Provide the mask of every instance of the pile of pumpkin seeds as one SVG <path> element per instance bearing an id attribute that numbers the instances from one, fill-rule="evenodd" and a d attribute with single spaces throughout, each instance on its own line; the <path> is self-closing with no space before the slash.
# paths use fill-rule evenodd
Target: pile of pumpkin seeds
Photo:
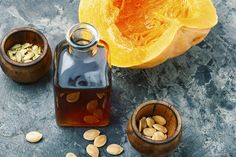
<path id="1" fill-rule="evenodd" d="M 143 117 L 139 120 L 139 124 L 138 126 L 139 132 L 141 132 L 146 138 L 154 140 L 164 140 L 168 137 L 166 133 L 168 132 L 167 128 L 163 125 L 166 125 L 166 119 L 163 117 L 159 115 L 155 115 L 157 116 L 147 117 Z"/>
<path id="2" fill-rule="evenodd" d="M 96 129 L 91 129 L 84 132 L 83 137 L 84 139 L 89 141 L 93 141 L 93 144 L 91 144 L 87 145 L 86 150 L 87 153 L 92 157 L 98 157 L 99 155 L 99 148 L 105 145 L 107 141 L 107 139 L 106 135 L 100 135 L 100 131 Z M 112 155 L 118 155 L 122 153 L 123 152 L 123 148 L 120 145 L 116 144 L 110 144 L 106 149 L 107 152 Z"/>
<path id="3" fill-rule="evenodd" d="M 30 44 L 31 43 L 27 43 L 23 44 L 15 44 L 15 45 L 11 47 L 11 49 L 7 51 L 7 54 L 10 59 L 17 62 L 22 63 L 27 63 L 32 61 L 38 58 L 42 53 L 42 48 L 36 45 Z"/>

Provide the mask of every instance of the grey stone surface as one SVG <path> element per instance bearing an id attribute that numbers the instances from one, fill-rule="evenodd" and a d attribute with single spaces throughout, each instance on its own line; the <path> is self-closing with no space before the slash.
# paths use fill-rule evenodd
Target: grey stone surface
<path id="1" fill-rule="evenodd" d="M 108 143 L 120 143 L 124 148 L 124 152 L 121 156 L 128 157 L 141 156 L 130 146 L 125 133 L 128 118 L 138 104 L 147 100 L 154 99 L 164 100 L 174 104 L 181 113 L 183 122 L 183 138 L 182 142 L 176 151 L 171 154 L 170 157 L 209 157 L 214 156 L 231 157 L 236 156 L 236 45 L 236 1 L 215 0 L 214 3 L 217 8 L 219 17 L 219 23 L 211 32 L 203 42 L 189 50 L 185 55 L 168 61 L 161 65 L 152 69 L 144 70 L 132 70 L 113 68 L 112 118 L 112 122 L 110 126 L 100 129 L 109 136 Z M 33 85 L 22 85 L 14 82 L 10 79 L 0 70 L 0 157 L 63 157 L 66 153 L 71 151 L 81 156 L 86 156 L 85 148 L 88 143 L 81 138 L 85 128 L 60 128 L 55 124 L 52 79 L 52 73 Z M 13 28 L 23 26 L 29 26 L 38 28 L 45 34 L 49 41 L 52 51 L 58 42 L 64 38 L 66 30 L 72 25 L 77 22 L 77 9 L 80 1 L 72 0 L 0 0 L 0 37 Z M 43 133 L 44 138 L 39 144 L 30 144 L 25 141 L 24 137 L 27 132 L 33 130 L 38 130 Z M 101 149 L 101 156 L 107 156 L 105 149 Z"/>

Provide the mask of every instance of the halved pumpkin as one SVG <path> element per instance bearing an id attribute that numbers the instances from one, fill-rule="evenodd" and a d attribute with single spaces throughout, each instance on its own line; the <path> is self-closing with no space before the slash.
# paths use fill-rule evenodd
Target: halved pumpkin
<path id="1" fill-rule="evenodd" d="M 162 63 L 168 59 L 181 55 L 190 48 L 204 39 L 211 29 L 217 22 L 217 16 L 215 8 L 210 0 L 80 0 L 79 15 L 80 22 L 86 22 L 95 26 L 98 30 L 103 40 L 104 40 L 109 44 L 111 55 L 112 65 L 119 67 L 140 68 L 150 68 Z"/>

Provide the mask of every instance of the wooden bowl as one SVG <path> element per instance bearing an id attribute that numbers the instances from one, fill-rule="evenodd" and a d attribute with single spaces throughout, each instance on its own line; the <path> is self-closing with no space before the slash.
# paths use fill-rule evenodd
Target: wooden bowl
<path id="1" fill-rule="evenodd" d="M 35 29 L 26 27 L 22 27 L 24 28 L 17 28 L 13 30 L 6 34 L 4 38 L 2 40 L 0 48 L 0 64 L 2 69 L 7 76 L 11 78 L 15 81 L 21 83 L 29 83 L 36 82 L 48 72 L 50 68 L 52 56 L 51 54 L 51 50 L 47 41 L 46 37 L 39 31 Z M 22 44 L 27 43 L 25 42 L 40 46 L 42 49 L 42 54 L 37 59 L 32 61 L 28 63 L 19 63 L 12 60 L 8 57 L 7 52 L 13 45 L 18 44 Z"/>
<path id="2" fill-rule="evenodd" d="M 152 100 L 142 104 L 136 108 L 131 117 L 129 120 L 127 128 L 127 133 L 129 141 L 134 148 L 142 154 L 146 156 L 155 157 L 162 157 L 166 156 L 171 152 L 179 145 L 182 133 L 182 123 L 180 115 L 176 109 L 171 105 L 167 102 L 161 101 Z M 165 118 L 167 122 L 165 126 L 167 128 L 168 132 L 168 137 L 166 140 L 158 141 L 146 138 L 143 134 L 138 131 L 138 124 L 139 120 L 143 117 L 148 117 L 153 116 L 155 115 L 160 115 Z"/>

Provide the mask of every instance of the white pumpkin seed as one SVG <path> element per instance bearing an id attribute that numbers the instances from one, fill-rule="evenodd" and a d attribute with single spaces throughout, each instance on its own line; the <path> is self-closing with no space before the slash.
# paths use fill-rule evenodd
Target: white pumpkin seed
<path id="1" fill-rule="evenodd" d="M 146 128 L 143 130 L 143 134 L 147 136 L 152 137 L 153 135 L 156 131 L 156 129 L 152 128 Z"/>
<path id="2" fill-rule="evenodd" d="M 32 46 L 32 44 L 28 43 L 26 43 L 22 45 L 22 48 L 25 49 Z"/>
<path id="3" fill-rule="evenodd" d="M 37 59 L 40 55 L 36 54 L 35 55 L 33 58 L 33 60 Z"/>
<path id="4" fill-rule="evenodd" d="M 162 132 L 163 133 L 167 133 L 167 131 L 166 127 L 163 126 L 159 124 L 154 124 L 153 127 L 154 128 L 157 130 Z"/>
<path id="5" fill-rule="evenodd" d="M 155 124 L 155 122 L 151 117 L 147 117 L 149 118 L 146 118 L 146 122 L 149 128 L 152 128 L 153 124 Z"/>
<path id="6" fill-rule="evenodd" d="M 165 140 L 165 136 L 162 132 L 158 131 L 154 133 L 152 137 L 152 140 Z"/>
<path id="7" fill-rule="evenodd" d="M 99 130 L 95 129 L 92 129 L 85 131 L 83 135 L 83 138 L 86 140 L 92 141 L 93 140 L 98 136 L 99 136 L 100 132 Z"/>
<path id="8" fill-rule="evenodd" d="M 101 147 L 105 145 L 107 141 L 107 137 L 104 135 L 100 135 L 96 137 L 94 141 L 94 145 L 97 147 Z"/>
<path id="9" fill-rule="evenodd" d="M 147 127 L 147 125 L 146 118 L 144 117 L 142 117 L 139 122 L 139 132 L 142 132 L 143 129 Z"/>
<path id="10" fill-rule="evenodd" d="M 19 48 L 21 48 L 21 44 L 15 44 L 11 49 L 11 50 L 15 50 Z"/>
<path id="11" fill-rule="evenodd" d="M 27 141 L 33 143 L 39 142 L 42 138 L 42 134 L 40 132 L 36 131 L 32 131 L 32 132 L 27 133 L 25 138 L 26 138 Z"/>
<path id="12" fill-rule="evenodd" d="M 93 112 L 97 107 L 98 103 L 97 100 L 92 100 L 89 102 L 88 103 L 86 107 L 88 111 L 88 112 L 93 113 Z"/>
<path id="13" fill-rule="evenodd" d="M 34 57 L 35 54 L 31 52 L 29 52 L 24 56 L 23 60 L 28 60 Z"/>
<path id="14" fill-rule="evenodd" d="M 66 101 L 70 103 L 74 103 L 78 101 L 80 97 L 80 93 L 79 92 L 75 92 L 73 93 L 67 94 L 66 99 Z"/>
<path id="15" fill-rule="evenodd" d="M 22 58 L 21 54 L 18 52 L 16 54 L 16 60 L 17 62 L 21 62 Z"/>
<path id="16" fill-rule="evenodd" d="M 110 154 L 113 155 L 118 155 L 122 153 L 123 151 L 123 149 L 120 145 L 116 144 L 111 144 L 107 147 L 106 151 Z"/>
<path id="17" fill-rule="evenodd" d="M 24 63 L 28 63 L 34 60 L 25 60 Z"/>
<path id="18" fill-rule="evenodd" d="M 91 144 L 89 144 L 86 148 L 86 150 L 89 156 L 90 155 L 92 157 L 98 157 L 99 155 L 99 149 L 95 146 Z"/>
<path id="19" fill-rule="evenodd" d="M 66 154 L 66 157 L 78 157 L 73 153 L 70 152 Z"/>
<path id="20" fill-rule="evenodd" d="M 18 52 L 20 53 L 23 58 L 27 52 L 27 50 L 26 49 L 22 49 Z"/>
<path id="21" fill-rule="evenodd" d="M 166 121 L 164 117 L 157 115 L 152 117 L 156 123 L 162 125 L 162 126 L 166 124 Z"/>

